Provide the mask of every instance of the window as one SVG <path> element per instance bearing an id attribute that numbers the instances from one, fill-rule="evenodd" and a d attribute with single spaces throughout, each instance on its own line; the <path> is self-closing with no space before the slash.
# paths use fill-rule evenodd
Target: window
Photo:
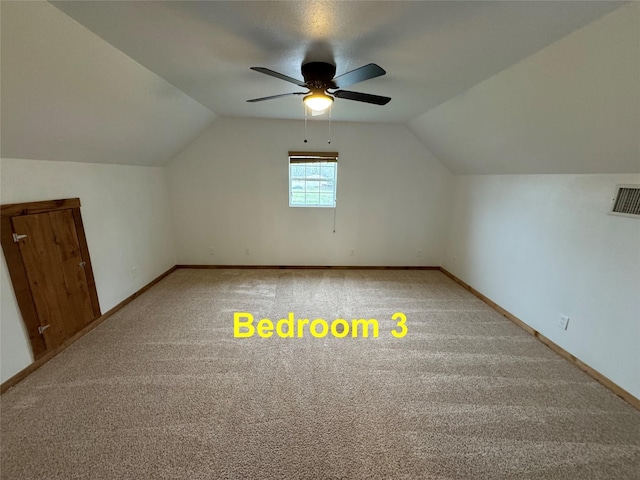
<path id="1" fill-rule="evenodd" d="M 289 152 L 289 207 L 327 207 L 334 208 L 336 203 L 337 166 L 338 152 Z"/>

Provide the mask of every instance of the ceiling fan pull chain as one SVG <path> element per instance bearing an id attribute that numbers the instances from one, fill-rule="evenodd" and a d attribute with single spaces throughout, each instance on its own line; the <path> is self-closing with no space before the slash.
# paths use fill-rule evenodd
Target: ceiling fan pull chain
<path id="1" fill-rule="evenodd" d="M 336 213 L 337 207 L 338 206 L 334 207 L 334 211 L 333 226 L 333 232 L 335 235 L 336 231 Z"/>
<path id="2" fill-rule="evenodd" d="M 307 114 L 308 110 L 307 106 L 303 103 L 305 113 L 304 120 L 304 132 L 305 130 L 304 139 L 304 143 L 307 143 Z"/>
<path id="3" fill-rule="evenodd" d="M 331 126 L 332 110 L 332 106 L 329 106 L 329 131 L 328 140 L 328 144 L 331 144 Z"/>

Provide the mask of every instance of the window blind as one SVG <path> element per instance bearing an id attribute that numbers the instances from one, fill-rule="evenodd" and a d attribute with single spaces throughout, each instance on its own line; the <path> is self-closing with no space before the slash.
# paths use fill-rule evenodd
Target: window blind
<path id="1" fill-rule="evenodd" d="M 338 158 L 338 152 L 307 152 L 289 151 L 289 163 L 308 163 L 331 162 L 337 162 Z"/>

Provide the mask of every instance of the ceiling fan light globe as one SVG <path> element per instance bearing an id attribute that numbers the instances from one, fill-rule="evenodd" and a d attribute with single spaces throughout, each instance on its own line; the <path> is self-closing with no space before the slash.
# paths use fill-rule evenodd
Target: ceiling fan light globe
<path id="1" fill-rule="evenodd" d="M 306 106 L 315 112 L 322 112 L 328 109 L 332 105 L 333 101 L 333 97 L 323 93 L 312 93 L 312 94 L 305 96 L 303 100 Z"/>

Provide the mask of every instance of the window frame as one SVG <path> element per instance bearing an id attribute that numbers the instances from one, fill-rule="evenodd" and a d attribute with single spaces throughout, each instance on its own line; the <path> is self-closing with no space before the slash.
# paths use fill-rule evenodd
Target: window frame
<path id="1" fill-rule="evenodd" d="M 289 151 L 289 178 L 288 182 L 289 200 L 289 207 L 294 208 L 336 208 L 337 204 L 337 174 L 338 152 L 297 152 Z M 330 192 L 325 192 L 333 194 L 332 204 L 320 204 L 320 195 L 323 193 L 321 189 L 321 178 L 318 174 L 318 204 L 308 204 L 306 196 L 303 204 L 299 203 L 293 203 L 294 190 L 293 187 L 293 182 L 296 178 L 292 176 L 292 170 L 294 165 L 299 165 L 301 164 L 306 166 L 310 164 L 317 164 L 320 168 L 324 165 L 330 164 L 334 164 L 333 186 Z M 306 186 L 306 182 L 312 180 L 302 179 Z M 304 192 L 307 193 L 305 188 Z"/>

